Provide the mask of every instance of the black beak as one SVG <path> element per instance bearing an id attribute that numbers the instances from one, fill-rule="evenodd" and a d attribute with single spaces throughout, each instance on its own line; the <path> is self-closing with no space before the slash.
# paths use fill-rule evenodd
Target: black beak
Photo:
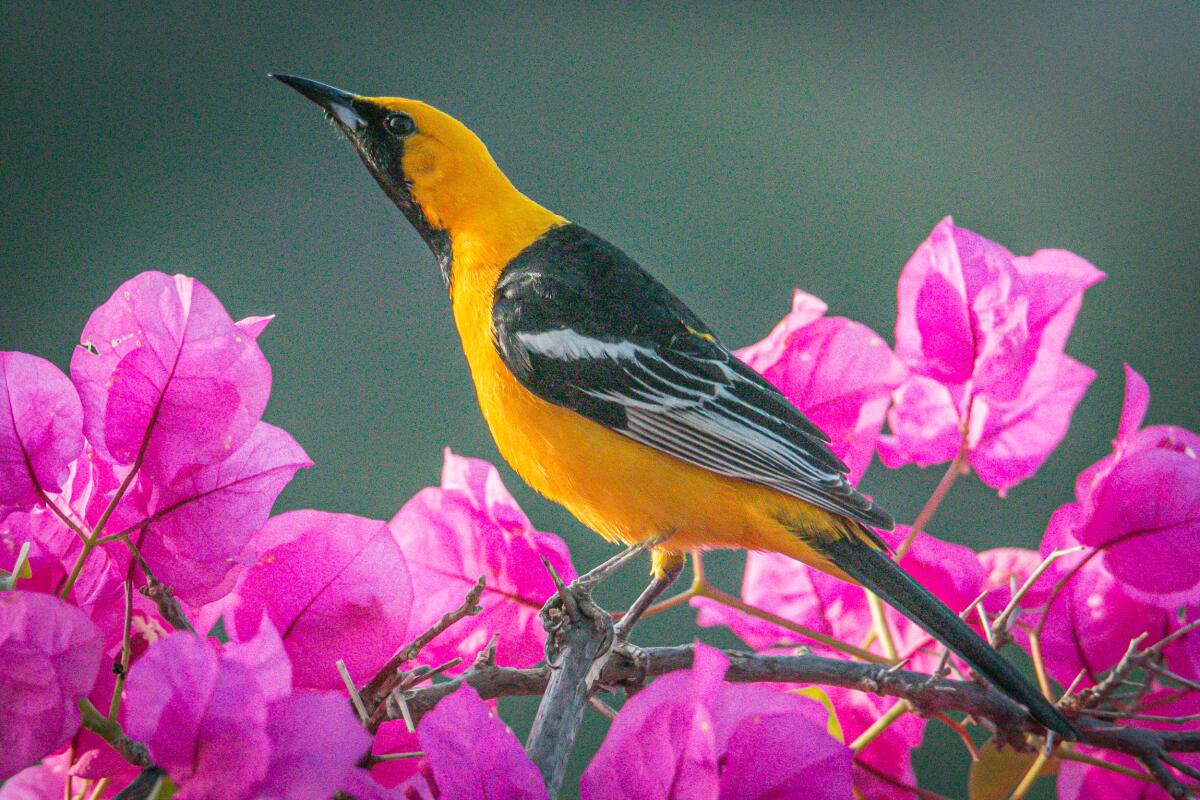
<path id="1" fill-rule="evenodd" d="M 346 129 L 351 132 L 357 132 L 368 126 L 367 122 L 355 108 L 358 98 L 354 95 L 332 86 L 302 77 L 272 72 L 269 76 L 283 82 L 320 106 Z"/>

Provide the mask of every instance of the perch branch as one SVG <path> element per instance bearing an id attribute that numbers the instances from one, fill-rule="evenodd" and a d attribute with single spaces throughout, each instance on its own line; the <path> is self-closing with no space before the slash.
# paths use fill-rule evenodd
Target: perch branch
<path id="1" fill-rule="evenodd" d="M 773 655 L 726 651 L 730 664 L 725 680 L 732 682 L 779 682 L 812 684 L 841 687 L 907 700 L 921 714 L 961 712 L 994 728 L 999 739 L 1024 748 L 1026 735 L 1045 733 L 1023 707 L 997 691 L 974 682 L 952 680 L 876 664 L 860 663 L 812 655 Z M 1167 766 L 1170 753 L 1200 752 L 1200 731 L 1177 731 L 1124 727 L 1082 717 L 1075 719 L 1083 744 L 1132 756 L 1142 762 L 1161 783 L 1164 776 L 1172 776 L 1173 784 L 1162 784 L 1177 798 L 1187 797 L 1189 788 L 1173 777 Z M 410 713 L 417 720 L 465 680 L 486 699 L 504 696 L 543 695 L 553 672 L 545 666 L 526 669 L 505 668 L 479 661 L 470 670 L 450 681 L 405 692 Z M 637 686 L 646 678 L 692 667 L 693 645 L 645 648 L 637 662 L 621 654 L 612 654 L 600 671 L 596 686 L 617 687 L 632 683 Z"/>

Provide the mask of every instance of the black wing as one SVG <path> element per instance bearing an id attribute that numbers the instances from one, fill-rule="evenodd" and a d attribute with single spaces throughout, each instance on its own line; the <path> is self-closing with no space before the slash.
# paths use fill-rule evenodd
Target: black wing
<path id="1" fill-rule="evenodd" d="M 497 347 L 505 363 L 523 385 L 542 399 L 574 411 L 636 441 L 716 473 L 775 489 L 837 514 L 877 527 L 892 528 L 892 518 L 855 490 L 845 478 L 846 467 L 827 447 L 828 438 L 779 392 L 714 339 L 702 322 L 680 301 L 616 247 L 572 223 L 550 230 L 507 265 L 495 289 L 493 321 Z"/>

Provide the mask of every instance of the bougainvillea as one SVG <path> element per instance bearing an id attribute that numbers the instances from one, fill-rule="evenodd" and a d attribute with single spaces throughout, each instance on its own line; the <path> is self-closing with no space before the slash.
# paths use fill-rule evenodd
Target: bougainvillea
<path id="1" fill-rule="evenodd" d="M 895 352 L 911 371 L 911 377 L 897 390 L 888 419 L 892 434 L 881 441 L 880 456 L 889 467 L 914 462 L 924 466 L 952 460 L 962 448 L 982 481 L 1002 491 L 1031 476 L 1065 435 L 1073 410 L 1094 377 L 1093 371 L 1063 353 L 1085 289 L 1105 276 L 1080 257 L 1062 250 L 1041 250 L 1028 257 L 1013 256 L 1007 249 L 945 219 L 938 224 L 905 266 L 899 281 Z"/>
<path id="2" fill-rule="evenodd" d="M 86 323 L 68 375 L 37 355 L 0 353 L 0 659 L 4 674 L 0 748 L 0 800 L 111 798 L 151 761 L 180 798 L 385 798 L 546 798 L 541 771 L 500 717 L 494 695 L 528 691 L 547 642 L 538 611 L 556 589 L 546 563 L 567 582 L 577 575 L 564 540 L 538 529 L 517 505 L 491 463 L 446 452 L 441 482 L 412 497 L 387 523 L 331 511 L 303 510 L 270 516 L 275 499 L 309 458 L 293 436 L 263 420 L 272 372 L 258 343 L 272 317 L 232 318 L 208 288 L 192 278 L 146 272 L 126 282 Z M 824 429 L 857 482 L 878 450 L 886 467 L 955 461 L 1001 492 L 1033 474 L 1058 444 L 1094 372 L 1064 353 L 1085 290 L 1104 276 L 1079 256 L 1049 249 L 1022 258 L 946 219 L 938 225 L 901 272 L 895 348 L 858 322 L 830 315 L 821 300 L 797 290 L 791 311 L 766 338 L 738 353 Z M 1071 501 L 1048 516 L 1040 552 L 999 543 L 983 554 L 904 524 L 884 535 L 910 573 L 1001 647 L 1011 642 L 1030 653 L 1078 723 L 1195 733 L 1200 699 L 1200 635 L 1190 627 L 1200 603 L 1200 435 L 1174 426 L 1142 426 L 1150 400 L 1148 383 L 1127 367 L 1125 403 L 1110 454 L 1080 473 Z M 726 680 L 747 659 L 798 652 L 965 675 L 966 667 L 920 629 L 855 586 L 777 554 L 750 553 L 738 598 L 698 580 L 690 596 L 699 627 L 726 626 L 754 652 L 731 657 L 697 642 L 690 666 L 653 679 L 621 707 L 578 787 L 584 797 L 905 799 L 918 796 L 911 758 L 935 718 L 967 736 L 952 714 L 913 714 L 907 702 L 870 693 L 862 682 L 740 684 Z M 1157 762 L 1086 742 L 1053 751 L 1061 799 L 1150 797 L 1197 766 L 1191 756 Z M 434 684 L 500 673 L 485 694 L 468 684 Z M 409 709 L 405 698 L 436 691 L 441 701 Z M 934 494 L 918 526 L 927 526 L 942 494 Z"/>

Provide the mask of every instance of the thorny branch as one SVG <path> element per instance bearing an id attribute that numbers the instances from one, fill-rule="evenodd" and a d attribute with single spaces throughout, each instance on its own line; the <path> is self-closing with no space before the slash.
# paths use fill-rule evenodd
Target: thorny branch
<path id="1" fill-rule="evenodd" d="M 415 684 L 414 677 L 423 681 L 433 677 L 434 670 L 426 667 L 407 673 L 400 671 L 402 665 L 417 658 L 423 649 L 442 633 L 463 618 L 479 614 L 483 609 L 478 605 L 486 584 L 485 578 L 481 576 L 468 593 L 460 606 L 444 615 L 431 627 L 397 652 L 360 691 L 359 695 L 368 713 L 370 730 L 375 731 L 384 719 L 382 712 L 382 701 L 397 689 L 404 690 Z"/>
<path id="2" fill-rule="evenodd" d="M 909 701 L 918 713 L 961 712 L 993 728 L 998 739 L 1025 749 L 1027 734 L 1041 735 L 1043 730 L 1021 706 L 995 690 L 975 682 L 932 677 L 927 674 L 807 654 L 797 655 L 775 655 L 725 651 L 731 663 L 725 679 L 731 682 L 781 682 L 843 687 Z M 407 691 L 407 707 L 417 721 L 443 697 L 453 692 L 463 681 L 471 685 L 485 700 L 503 696 L 542 695 L 553 671 L 544 666 L 527 669 L 513 669 L 478 662 L 464 674 L 446 682 Z M 1200 732 L 1156 730 L 1115 726 L 1083 717 L 1075 720 L 1082 734 L 1081 743 L 1133 756 L 1154 770 L 1170 753 L 1200 752 Z M 689 645 L 644 648 L 645 660 L 639 664 L 621 654 L 613 654 L 602 668 L 596 685 L 609 689 L 640 684 L 644 679 L 691 667 L 694 646 Z"/>
<path id="3" fill-rule="evenodd" d="M 400 667 L 418 658 L 425 647 L 461 619 L 478 613 L 485 579 L 479 578 L 459 606 L 399 650 L 359 693 L 369 715 L 365 725 L 374 732 L 385 720 L 402 719 L 413 726 L 443 698 L 467 682 L 485 699 L 519 695 L 544 697 L 526 749 L 546 779 L 550 796 L 555 797 L 584 708 L 590 703 L 612 712 L 596 695 L 621 690 L 632 694 L 649 678 L 692 667 L 694 645 L 643 648 L 611 648 L 611 617 L 590 600 L 590 590 L 640 550 L 627 551 L 566 588 L 557 580 L 560 605 L 547 616 L 548 630 L 561 646 L 552 666 L 517 669 L 495 665 L 495 637 L 464 673 L 432 684 L 432 680 L 458 664 L 458 658 L 436 667 L 422 665 L 407 671 Z M 950 680 L 940 668 L 934 675 L 905 670 L 901 663 L 857 662 L 803 653 L 780 655 L 729 650 L 726 681 L 796 683 L 846 688 L 898 699 L 900 705 L 920 715 L 947 719 L 947 712 L 957 712 L 991 729 L 998 742 L 1022 749 L 1036 746 L 1044 732 L 1020 705 L 994 689 L 972 680 Z M 1173 682 L 1177 678 L 1160 665 L 1165 646 L 1200 627 L 1197 620 L 1143 649 L 1144 636 L 1134 640 L 1117 666 L 1094 687 L 1077 692 L 1071 686 L 1059 703 L 1081 732 L 1080 744 L 1131 756 L 1145 766 L 1146 772 L 1136 772 L 1060 746 L 1055 754 L 1160 784 L 1176 799 L 1191 798 L 1200 786 L 1200 771 L 1177 758 L 1175 753 L 1200 753 L 1200 732 L 1137 728 L 1115 724 L 1107 718 L 1136 719 L 1145 715 L 1100 709 L 1138 668 Z M 144 745 L 127 737 L 123 730 L 84 700 L 80 705 L 84 727 L 96 732 L 130 763 L 143 768 L 142 776 L 120 796 L 143 798 L 163 774 L 153 764 Z M 172 608 L 179 608 L 170 590 L 147 573 L 148 585 L 141 591 L 157 603 L 161 614 L 177 628 Z M 992 625 L 995 634 L 1006 633 L 1014 612 L 1006 609 Z M 361 767 L 415 753 L 365 757 Z M 1029 581 L 1015 593 L 1011 606 L 1028 590 Z M 937 797 L 920 791 L 918 797 Z M 1178 774 L 1195 783 L 1183 783 Z"/>

